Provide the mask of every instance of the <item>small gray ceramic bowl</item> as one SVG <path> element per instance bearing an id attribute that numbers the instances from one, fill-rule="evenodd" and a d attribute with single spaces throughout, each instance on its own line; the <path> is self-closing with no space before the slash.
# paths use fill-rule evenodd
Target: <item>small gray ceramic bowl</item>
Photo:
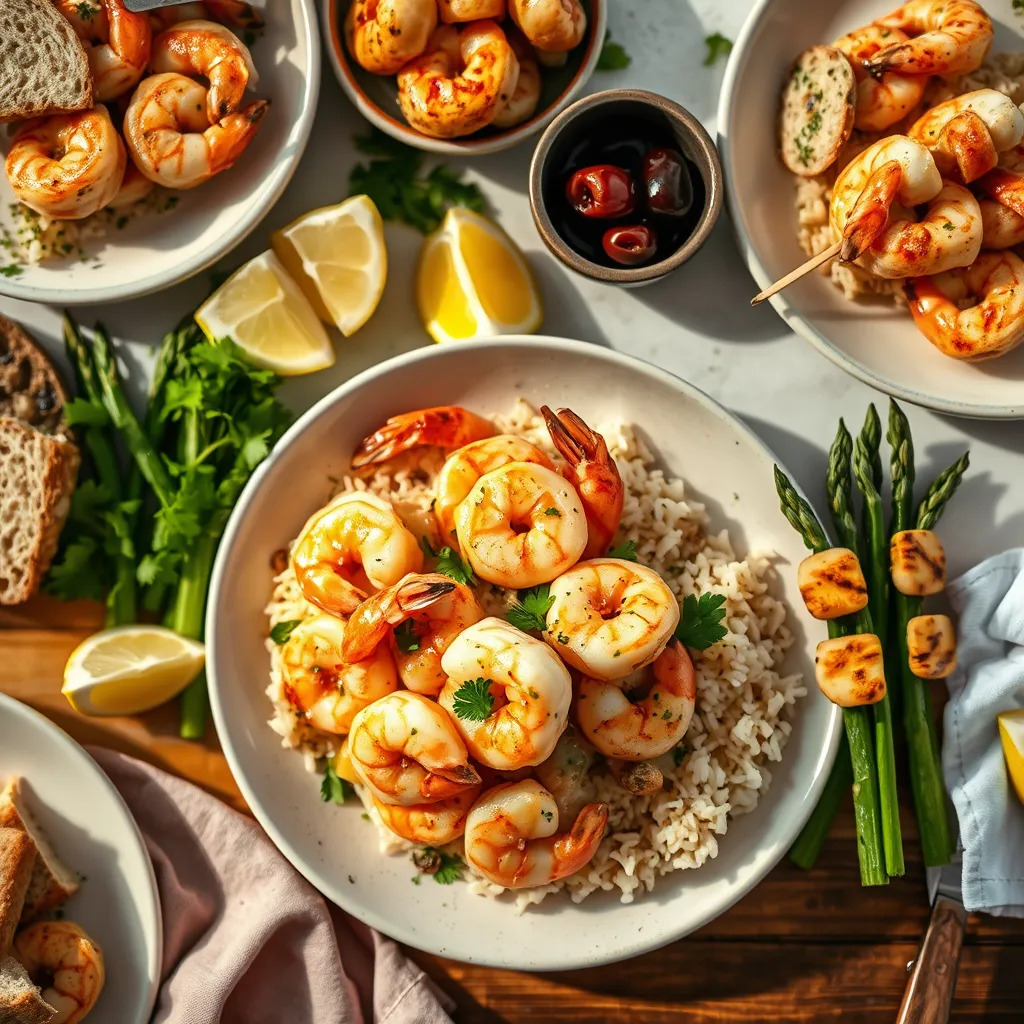
<path id="1" fill-rule="evenodd" d="M 637 89 L 615 89 L 593 94 L 578 101 L 559 114 L 544 132 L 535 150 L 530 173 L 530 200 L 534 219 L 541 237 L 551 252 L 572 269 L 592 279 L 628 286 L 653 282 L 685 263 L 703 244 L 719 216 L 722 204 L 723 180 L 721 165 L 714 143 L 696 117 L 680 105 L 658 94 Z M 663 132 L 667 127 L 682 154 L 697 168 L 703 184 L 703 209 L 690 234 L 670 255 L 656 262 L 636 267 L 615 267 L 595 262 L 580 254 L 559 231 L 552 217 L 552 211 L 561 200 L 566 184 L 566 167 L 573 149 L 590 134 L 612 120 L 624 117 L 647 122 Z"/>

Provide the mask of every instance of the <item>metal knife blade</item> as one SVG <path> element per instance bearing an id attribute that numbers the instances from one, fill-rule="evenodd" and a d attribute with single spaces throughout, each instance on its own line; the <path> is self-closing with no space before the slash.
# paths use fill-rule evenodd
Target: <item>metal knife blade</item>
<path id="1" fill-rule="evenodd" d="M 958 843 L 953 858 L 949 863 L 941 867 L 926 867 L 926 879 L 930 905 L 934 905 L 936 898 L 939 894 L 962 904 L 962 849 Z"/>
<path id="2" fill-rule="evenodd" d="M 188 2 L 188 0 L 124 0 L 125 5 L 129 11 L 136 13 L 140 13 L 159 8 L 177 5 L 183 3 Z"/>

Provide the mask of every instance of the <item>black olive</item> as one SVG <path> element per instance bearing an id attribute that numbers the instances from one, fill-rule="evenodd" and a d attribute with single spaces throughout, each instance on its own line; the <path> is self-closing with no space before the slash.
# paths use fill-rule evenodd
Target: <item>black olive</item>
<path id="1" fill-rule="evenodd" d="M 645 153 L 643 165 L 644 189 L 648 208 L 653 212 L 668 216 L 678 217 L 687 214 L 693 202 L 693 188 L 688 169 L 682 156 L 674 150 L 663 147 L 656 147 Z"/>
<path id="2" fill-rule="evenodd" d="M 657 245 L 657 238 L 655 232 L 645 224 L 610 228 L 603 234 L 602 243 L 604 250 L 610 259 L 625 266 L 635 266 L 645 262 L 654 256 Z"/>

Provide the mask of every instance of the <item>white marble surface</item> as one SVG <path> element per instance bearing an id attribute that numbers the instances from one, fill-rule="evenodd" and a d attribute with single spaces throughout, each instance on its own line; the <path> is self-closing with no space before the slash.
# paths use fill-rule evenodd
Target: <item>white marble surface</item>
<path id="1" fill-rule="evenodd" d="M 466 173 L 481 184 L 498 219 L 526 252 L 542 286 L 547 313 L 543 332 L 604 344 L 663 366 L 701 387 L 748 422 L 763 437 L 817 502 L 821 500 L 826 450 L 840 414 L 857 430 L 868 401 L 875 401 L 884 417 L 886 398 L 845 374 L 788 331 L 768 305 L 752 310 L 747 301 L 755 289 L 736 250 L 728 217 L 724 214 L 704 249 L 681 270 L 648 288 L 627 292 L 585 280 L 562 268 L 543 248 L 529 213 L 525 184 L 532 147 L 529 142 L 514 150 L 474 161 Z M 969 445 L 972 457 L 971 473 L 942 526 L 953 573 L 990 554 L 1024 542 L 1024 424 L 956 420 L 909 407 L 917 450 L 919 479 L 928 480 Z M 712 132 L 725 63 L 703 67 L 704 37 L 717 30 L 734 39 L 752 3 L 742 0 L 610 0 L 610 30 L 634 58 L 630 69 L 595 74 L 590 90 L 631 85 L 662 92 L 692 109 Z M 297 408 L 304 407 L 353 373 L 401 351 L 429 342 L 417 319 L 412 297 L 412 272 L 420 237 L 409 228 L 388 226 L 389 284 L 377 316 L 354 339 L 338 340 L 339 362 L 332 369 L 286 383 L 284 395 Z M 251 238 L 222 262 L 229 269 L 267 247 L 269 233 L 308 209 L 339 201 L 345 194 L 348 170 L 356 158 L 350 139 L 364 124 L 343 95 L 325 63 L 319 111 L 310 146 L 288 191 Z M 83 323 L 102 320 L 125 345 L 125 360 L 134 383 L 141 389 L 153 344 L 208 291 L 207 274 L 160 294 L 113 306 L 75 309 Z M 59 351 L 59 310 L 0 297 L 0 310 L 26 323 L 55 353 Z"/>

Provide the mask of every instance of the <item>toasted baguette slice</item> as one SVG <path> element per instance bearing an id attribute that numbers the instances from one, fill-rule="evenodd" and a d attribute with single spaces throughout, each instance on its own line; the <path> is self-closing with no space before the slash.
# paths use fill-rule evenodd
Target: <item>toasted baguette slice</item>
<path id="1" fill-rule="evenodd" d="M 65 437 L 48 436 L 17 420 L 0 416 L 0 605 L 21 603 L 35 593 L 52 561 L 61 531 L 68 515 L 79 464 L 79 452 L 74 443 Z"/>
<path id="2" fill-rule="evenodd" d="M 47 434 L 62 434 L 68 432 L 64 409 L 68 396 L 64 383 L 57 369 L 46 353 L 20 325 L 0 315 L 0 417 L 11 417 L 22 421 Z"/>
<path id="3" fill-rule="evenodd" d="M 49 0 L 4 0 L 0 5 L 0 123 L 47 114 L 87 109 L 93 105 L 94 87 L 87 54 L 72 26 Z"/>
<path id="4" fill-rule="evenodd" d="M 32 982 L 25 968 L 12 957 L 0 958 L 0 1024 L 46 1024 L 56 1016 L 56 1010 L 42 999 L 40 991 Z"/>
<path id="5" fill-rule="evenodd" d="M 856 84 L 852 66 L 846 56 L 837 48 L 829 46 L 815 46 L 800 54 L 783 89 L 779 124 L 781 156 L 788 169 L 801 176 L 813 176 L 822 172 L 836 160 L 852 132 L 855 114 Z"/>
<path id="6" fill-rule="evenodd" d="M 26 832 L 12 828 L 0 828 L 0 958 L 9 954 L 15 931 L 21 918 L 25 899 L 36 859 L 36 849 L 34 841 Z"/>
<path id="7" fill-rule="evenodd" d="M 79 884 L 78 876 L 62 863 L 25 803 L 20 777 L 12 777 L 0 794 L 0 827 L 18 829 L 28 834 L 35 843 L 37 854 L 24 904 L 21 919 L 22 924 L 28 923 L 61 904 L 77 891 Z"/>

